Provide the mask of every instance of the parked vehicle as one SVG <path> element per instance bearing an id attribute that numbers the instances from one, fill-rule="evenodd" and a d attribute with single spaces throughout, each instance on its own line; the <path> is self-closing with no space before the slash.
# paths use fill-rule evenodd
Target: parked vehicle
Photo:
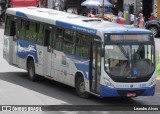
<path id="1" fill-rule="evenodd" d="M 38 1 L 36 0 L 9 0 L 9 4 L 8 2 L 10 8 L 11 7 L 22 7 L 33 6 L 37 7 L 38 5 Z"/>
<path id="2" fill-rule="evenodd" d="M 148 29 L 151 30 L 154 36 L 157 36 L 160 32 L 160 19 L 154 19 L 156 20 L 151 20 L 147 21 L 145 26 L 147 30 Z"/>

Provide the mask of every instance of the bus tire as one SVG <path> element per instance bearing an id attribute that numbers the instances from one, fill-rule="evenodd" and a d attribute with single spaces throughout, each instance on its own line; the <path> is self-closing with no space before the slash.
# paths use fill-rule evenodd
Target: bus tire
<path id="1" fill-rule="evenodd" d="M 85 92 L 85 83 L 83 77 L 82 76 L 78 78 L 76 82 L 76 92 L 79 97 L 84 98 L 89 98 L 89 94 L 86 90 Z"/>
<path id="2" fill-rule="evenodd" d="M 34 61 L 32 60 L 30 60 L 28 64 L 28 78 L 33 81 L 37 81 L 38 77 L 35 73 L 35 68 Z"/>

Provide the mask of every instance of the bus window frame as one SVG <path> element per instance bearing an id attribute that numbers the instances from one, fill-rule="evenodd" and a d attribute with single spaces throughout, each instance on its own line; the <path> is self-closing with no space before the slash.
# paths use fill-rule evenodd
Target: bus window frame
<path id="1" fill-rule="evenodd" d="M 20 18 L 19 22 L 20 21 L 19 25 L 20 23 L 18 30 L 19 28 L 19 39 L 26 40 L 27 42 L 26 36 L 26 19 L 24 18 Z M 24 38 L 21 38 L 20 34 L 21 34 L 22 21 L 24 21 L 25 22 L 24 26 L 25 25 L 24 29 L 25 27 L 25 30 L 24 35 L 25 33 Z"/>
<path id="2" fill-rule="evenodd" d="M 54 32 L 55 30 L 55 35 L 54 42 L 55 40 L 54 45 L 54 49 L 58 51 L 64 52 L 63 49 L 63 42 L 65 41 L 60 42 L 62 43 L 60 49 L 59 49 L 55 46 L 57 46 L 56 42 L 57 44 L 58 35 L 59 35 L 57 31 L 57 29 L 62 29 L 63 31 L 62 39 L 63 38 L 63 39 L 60 40 L 63 40 L 64 39 L 63 36 L 64 38 L 64 29 L 66 29 L 58 26 L 55 26 Z"/>
<path id="3" fill-rule="evenodd" d="M 7 13 L 5 18 L 6 18 L 6 20 L 5 20 L 5 28 L 4 28 L 5 30 L 4 30 L 4 35 L 10 36 L 12 34 L 10 33 L 10 28 L 12 27 L 10 25 L 11 25 L 11 15 L 8 14 Z M 9 22 L 9 28 L 7 28 L 6 24 L 7 25 L 7 22 Z M 8 31 L 9 33 L 6 34 L 6 31 L 8 29 Z M 7 19 L 9 20 L 7 21 Z M 8 18 L 9 18 L 9 19 Z M 6 28 L 7 28 L 7 29 Z"/>
<path id="4" fill-rule="evenodd" d="M 63 28 L 63 36 L 62 49 L 61 48 L 62 52 L 70 54 L 75 54 L 73 53 L 74 51 L 74 46 L 75 42 L 74 35 L 74 31 L 71 29 L 69 29 Z M 67 42 L 67 38 L 68 39 L 66 35 L 66 31 L 70 32 L 71 34 L 72 42 Z M 65 47 L 67 43 L 72 44 L 72 50 L 68 50 L 71 52 L 67 52 L 65 49 Z M 58 26 L 58 28 L 59 28 L 59 27 Z M 56 33 L 57 33 L 57 32 L 56 31 Z"/>
<path id="5" fill-rule="evenodd" d="M 35 28 L 35 32 L 37 32 L 36 38 L 35 42 L 32 43 L 39 45 L 44 46 L 44 25 L 45 27 L 46 23 L 44 23 L 30 19 L 23 18 L 21 17 L 9 15 L 12 16 L 12 20 L 14 18 L 18 18 L 16 19 L 17 21 L 17 36 L 18 40 L 19 38 L 21 39 L 23 38 L 20 38 L 20 33 L 21 25 L 21 20 L 25 21 L 25 38 L 23 40 L 29 41 L 30 42 L 26 37 L 26 21 L 28 21 L 34 23 L 35 23 L 36 27 Z M 37 43 L 39 30 L 38 25 L 42 25 L 43 26 L 43 30 L 42 33 L 43 31 L 42 36 L 42 43 L 40 44 L 41 43 Z M 7 13 L 6 15 L 8 15 Z"/>
<path id="6" fill-rule="evenodd" d="M 45 24 L 43 27 L 43 46 L 46 47 L 47 47 L 47 51 L 49 52 L 53 52 L 54 48 L 54 38 L 53 34 L 56 34 L 53 32 L 55 28 L 54 26 L 49 24 Z M 49 37 L 52 37 L 47 40 L 46 39 L 46 35 L 45 37 L 46 32 L 45 34 L 46 30 L 49 30 L 50 31 L 50 35 L 52 35 Z M 47 42 L 45 41 L 49 41 Z"/>
<path id="7" fill-rule="evenodd" d="M 28 32 L 32 34 L 29 34 L 30 37 L 26 37 L 26 39 L 28 42 L 36 43 L 37 44 L 37 36 L 39 36 L 37 35 L 38 34 L 36 30 L 37 27 L 36 27 L 37 26 L 37 22 L 36 21 L 30 21 L 30 20 L 28 20 L 26 21 L 26 36 L 28 35 Z M 33 29 L 32 27 L 33 27 L 33 23 L 35 28 L 34 29 L 34 31 L 31 31 Z M 29 26 L 27 26 L 27 24 L 29 24 Z M 34 34 L 36 34 L 34 38 Z M 32 32 L 34 32 L 32 33 Z M 33 33 L 35 33 L 33 34 Z M 32 41 L 31 41 L 32 40 Z"/>
<path id="8" fill-rule="evenodd" d="M 92 36 L 94 35 L 87 34 L 82 32 L 76 31 L 76 35 L 75 44 L 75 48 L 74 55 L 75 55 L 81 58 L 88 59 L 90 58 L 91 54 L 90 55 L 91 48 Z M 88 51 L 88 56 L 86 57 L 82 57 L 77 54 L 76 55 L 77 48 L 76 50 L 77 42 L 77 34 L 82 34 L 88 36 L 89 36 L 88 42 L 89 40 Z M 95 36 L 96 36 L 96 35 L 95 34 Z M 84 39 L 84 38 L 83 37 L 83 39 Z"/>
<path id="9" fill-rule="evenodd" d="M 38 21 L 37 20 L 37 24 L 36 22 L 38 28 L 35 29 L 37 29 L 36 32 L 37 30 L 37 35 L 36 44 L 42 46 L 44 46 L 44 36 L 45 24 Z M 42 31 L 41 35 L 42 33 L 42 38 L 37 38 L 39 37 L 40 27 L 41 25 L 43 27 Z M 38 42 L 39 39 L 41 39 L 41 43 Z"/>

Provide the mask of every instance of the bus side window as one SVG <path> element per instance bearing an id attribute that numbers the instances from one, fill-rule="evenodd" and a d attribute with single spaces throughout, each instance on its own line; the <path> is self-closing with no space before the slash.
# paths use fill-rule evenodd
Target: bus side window
<path id="1" fill-rule="evenodd" d="M 20 28 L 19 33 L 19 38 L 21 39 L 25 39 L 25 33 L 26 29 L 25 24 L 25 20 L 21 20 Z"/>
<path id="2" fill-rule="evenodd" d="M 11 21 L 10 36 L 13 36 L 13 40 L 16 41 L 16 26 L 15 21 Z"/>
<path id="3" fill-rule="evenodd" d="M 45 33 L 44 46 L 47 46 L 47 48 L 50 44 L 50 40 L 51 34 L 50 30 L 46 29 L 45 28 Z"/>
<path id="4" fill-rule="evenodd" d="M 64 35 L 63 37 L 64 30 L 60 28 L 57 28 L 56 32 L 55 45 L 55 49 L 61 51 L 62 51 L 63 47 L 63 43 L 64 37 L 63 39 Z"/>
<path id="5" fill-rule="evenodd" d="M 75 54 L 78 56 L 85 58 L 89 58 L 89 47 L 90 45 L 89 40 L 89 36 L 82 34 L 78 33 L 77 35 L 76 48 Z"/>
<path id="6" fill-rule="evenodd" d="M 70 54 L 74 54 L 72 53 L 74 48 L 73 47 L 74 42 L 72 41 L 74 41 L 73 38 L 73 32 L 69 30 L 66 29 L 65 32 L 63 46 L 63 51 Z"/>
<path id="7" fill-rule="evenodd" d="M 4 34 L 7 35 L 11 36 L 10 35 L 10 18 L 7 14 L 6 16 L 5 29 L 5 30 Z"/>
<path id="8" fill-rule="evenodd" d="M 37 35 L 36 27 L 36 23 L 34 22 L 33 22 L 29 21 L 31 22 L 27 21 L 26 26 L 26 36 L 27 40 L 31 42 L 36 43 Z"/>
<path id="9" fill-rule="evenodd" d="M 28 21 L 26 21 L 26 27 L 25 25 L 26 31 L 26 38 L 29 42 L 30 37 L 30 33 L 29 30 L 30 26 L 30 22 Z"/>
<path id="10" fill-rule="evenodd" d="M 44 29 L 44 25 L 42 24 L 37 24 L 37 34 L 38 32 L 37 37 L 37 44 L 42 45 L 43 45 L 43 37 Z"/>

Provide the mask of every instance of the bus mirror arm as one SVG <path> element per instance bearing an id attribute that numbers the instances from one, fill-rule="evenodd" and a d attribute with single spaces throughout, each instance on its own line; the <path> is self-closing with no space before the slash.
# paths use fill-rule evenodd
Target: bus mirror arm
<path id="1" fill-rule="evenodd" d="M 105 53 L 104 48 L 101 48 L 101 53 L 100 51 L 101 57 L 104 57 L 104 51 Z"/>

